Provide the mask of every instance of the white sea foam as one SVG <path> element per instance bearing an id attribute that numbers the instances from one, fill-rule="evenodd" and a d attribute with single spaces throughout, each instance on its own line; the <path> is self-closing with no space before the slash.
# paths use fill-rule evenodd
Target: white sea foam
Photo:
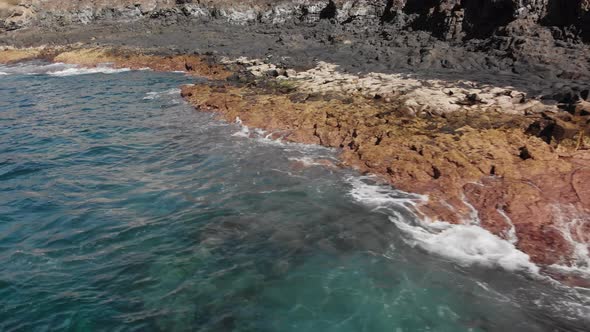
<path id="1" fill-rule="evenodd" d="M 289 151 L 303 153 L 313 158 L 317 157 L 323 159 L 328 158 L 332 158 L 332 155 L 335 149 L 319 145 L 299 143 L 281 140 L 281 137 L 276 138 L 276 133 L 266 131 L 258 128 L 251 128 L 244 124 L 242 120 L 237 116 L 234 123 L 239 126 L 240 130 L 231 135 L 235 137 L 242 137 L 251 139 L 255 142 L 267 145 L 280 147 L 286 151 Z"/>
<path id="2" fill-rule="evenodd" d="M 327 158 L 321 158 L 319 159 L 312 156 L 304 156 L 300 157 L 289 157 L 288 159 L 291 161 L 297 162 L 302 164 L 302 165 L 306 167 L 319 166 L 323 167 L 327 166 L 326 161 Z M 333 158 L 329 158 L 327 159 L 331 159 Z"/>
<path id="3" fill-rule="evenodd" d="M 403 233 L 405 240 L 409 245 L 421 248 L 429 252 L 452 260 L 462 265 L 480 265 L 490 267 L 500 267 L 512 271 L 526 271 L 537 274 L 540 269 L 531 262 L 528 255 L 520 251 L 511 243 L 476 225 L 455 225 L 440 221 L 432 222 L 418 218 L 407 218 L 408 213 L 413 213 L 415 205 L 427 200 L 426 196 L 410 194 L 399 191 L 388 186 L 368 182 L 366 177 L 349 179 L 353 187 L 350 193 L 353 198 L 358 201 L 388 214 L 390 219 Z M 404 214 L 399 211 L 401 207 L 407 209 Z"/>
<path id="4" fill-rule="evenodd" d="M 521 270 L 538 273 L 540 269 L 531 262 L 528 255 L 516 249 L 514 245 L 503 239 L 476 225 L 456 225 L 440 222 L 435 229 L 425 226 L 413 226 L 391 217 L 391 220 L 403 231 L 410 236 L 406 241 L 410 244 L 455 261 L 462 265 L 470 265 L 477 264 L 490 267 L 498 266 L 511 271 L 517 271 Z M 441 226 L 447 227 L 441 231 Z"/>
<path id="5" fill-rule="evenodd" d="M 63 77 L 68 76 L 72 76 L 92 74 L 112 74 L 130 71 L 130 68 L 114 68 L 107 66 L 98 66 L 93 68 L 78 68 L 80 67 L 68 68 L 48 73 L 49 75 Z"/>
<path id="6" fill-rule="evenodd" d="M 83 68 L 77 65 L 61 63 L 45 63 L 32 61 L 34 62 L 28 62 L 20 63 L 15 65 L 3 66 L 0 67 L 2 73 L 10 75 L 10 74 L 23 75 L 40 75 L 63 76 L 70 76 L 90 74 L 96 74 L 100 73 L 105 74 L 111 74 L 129 71 L 129 68 L 119 68 L 121 69 L 114 68 L 108 64 L 102 64 L 93 68 Z"/>
<path id="7" fill-rule="evenodd" d="M 0 70 L 0 76 L 9 75 L 9 74 L 5 72 L 1 72 Z"/>
<path id="8" fill-rule="evenodd" d="M 240 130 L 232 135 L 232 136 L 237 137 L 250 137 L 250 131 L 249 127 L 243 124 L 242 120 L 238 117 L 236 117 L 235 123 L 239 125 L 240 126 Z"/>
<path id="9" fill-rule="evenodd" d="M 497 211 L 504 219 L 506 222 L 510 227 L 508 231 L 504 234 L 505 238 L 511 243 L 515 245 L 517 244 L 518 240 L 518 238 L 516 234 L 516 230 L 514 225 L 511 219 L 510 218 L 503 209 L 499 208 L 498 207 Z"/>
<path id="10" fill-rule="evenodd" d="M 168 90 L 163 91 L 151 92 L 146 93 L 146 96 L 142 99 L 147 100 L 153 100 L 158 99 L 164 96 L 176 95 L 180 95 L 181 90 L 177 88 Z"/>
<path id="11" fill-rule="evenodd" d="M 13 74 L 20 75 L 33 75 L 46 74 L 53 71 L 61 70 L 75 67 L 74 65 L 70 65 L 62 63 L 52 63 L 50 64 L 38 62 L 26 62 L 13 65 L 4 66 L 0 66 L 2 72 L 9 75 Z"/>
<path id="12" fill-rule="evenodd" d="M 555 225 L 562 234 L 565 240 L 569 243 L 573 250 L 573 261 L 571 266 L 553 265 L 549 267 L 554 269 L 577 274 L 590 278 L 590 244 L 582 240 L 589 235 L 584 233 L 584 227 L 586 223 L 590 223 L 590 215 L 578 212 L 573 206 L 553 206 L 552 209 L 556 219 Z"/>
<path id="13" fill-rule="evenodd" d="M 480 225 L 481 223 L 477 209 L 468 201 L 464 194 L 461 195 L 461 196 L 463 204 L 469 209 L 469 215 L 468 219 L 461 221 L 465 224 L 476 225 Z"/>
<path id="14" fill-rule="evenodd" d="M 393 206 L 402 206 L 410 208 L 419 203 L 427 201 L 428 197 L 424 195 L 413 194 L 393 189 L 392 187 L 386 184 L 380 184 L 375 182 L 376 178 L 369 176 L 363 176 L 359 177 L 348 177 L 348 182 L 352 184 L 351 195 L 354 199 L 368 206 L 378 208 L 385 208 Z"/>

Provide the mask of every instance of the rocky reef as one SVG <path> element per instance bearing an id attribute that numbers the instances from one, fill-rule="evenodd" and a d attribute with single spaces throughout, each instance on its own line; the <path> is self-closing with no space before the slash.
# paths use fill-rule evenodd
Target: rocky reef
<path id="1" fill-rule="evenodd" d="M 587 243 L 590 223 L 590 151 L 583 148 L 590 140 L 584 138 L 590 113 L 579 118 L 583 125 L 577 126 L 572 122 L 560 119 L 559 111 L 537 110 L 534 103 L 525 106 L 526 111 L 506 112 L 490 103 L 484 103 L 468 87 L 462 91 L 448 83 L 447 91 L 465 95 L 465 99 L 447 98 L 458 108 L 435 114 L 428 111 L 429 105 L 416 112 L 408 102 L 423 104 L 442 102 L 414 95 L 380 95 L 376 98 L 314 87 L 300 77 L 311 74 L 290 72 L 290 76 L 271 83 L 265 80 L 254 84 L 200 84 L 184 87 L 182 95 L 199 109 L 217 112 L 228 122 L 239 118 L 242 123 L 265 130 L 274 138 L 291 141 L 318 144 L 341 149 L 343 162 L 364 172 L 380 175 L 398 188 L 429 195 L 429 200 L 418 207 L 418 212 L 430 220 L 443 220 L 455 223 L 475 223 L 514 243 L 539 264 L 578 264 L 575 249 L 565 237 L 573 237 L 578 243 Z M 503 100 L 515 91 L 496 89 L 487 96 L 488 100 Z M 553 123 L 555 130 L 550 138 L 542 136 L 537 129 L 549 122 Z M 590 102 L 580 101 L 577 109 L 590 111 Z M 339 74 L 328 68 L 318 68 L 336 78 Z M 362 85 L 362 79 L 347 78 L 349 83 Z M 571 136 L 554 136 L 571 129 Z"/>
<path id="2" fill-rule="evenodd" d="M 429 196 L 416 210 L 425 220 L 476 224 L 509 241 L 547 269 L 558 264 L 588 270 L 590 246 L 590 38 L 590 0 L 275 0 L 218 1 L 208 0 L 91 0 L 71 1 L 25 0 L 0 6 L 0 63 L 39 59 L 93 66 L 106 62 L 118 67 L 184 71 L 210 80 L 183 88 L 182 95 L 200 110 L 217 112 L 222 118 L 266 130 L 273 138 L 340 148 L 343 164 L 378 175 L 399 189 Z M 587 276 L 575 274 L 567 279 L 580 285 Z"/>

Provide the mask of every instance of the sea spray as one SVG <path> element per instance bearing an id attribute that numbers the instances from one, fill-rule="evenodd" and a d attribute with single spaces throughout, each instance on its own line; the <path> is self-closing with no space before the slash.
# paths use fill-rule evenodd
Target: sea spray
<path id="1" fill-rule="evenodd" d="M 510 271 L 527 271 L 537 275 L 539 269 L 535 264 L 531 263 L 528 255 L 520 251 L 511 243 L 476 225 L 456 225 L 438 221 L 433 222 L 422 220 L 416 217 L 410 219 L 399 213 L 399 207 L 405 208 L 409 213 L 413 213 L 417 204 L 426 200 L 425 196 L 406 193 L 394 189 L 385 184 L 373 183 L 368 182 L 366 177 L 355 178 L 353 177 L 348 180 L 352 184 L 351 195 L 355 200 L 375 208 L 389 215 L 390 220 L 404 233 L 406 243 L 412 246 L 421 248 L 429 252 L 452 260 L 462 265 L 471 265 L 476 264 L 489 267 L 501 267 Z"/>

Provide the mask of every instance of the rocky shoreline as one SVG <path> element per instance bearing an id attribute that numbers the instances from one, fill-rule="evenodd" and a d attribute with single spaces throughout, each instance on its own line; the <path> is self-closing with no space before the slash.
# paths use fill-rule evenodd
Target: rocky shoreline
<path id="1" fill-rule="evenodd" d="M 490 101 L 482 102 L 476 93 L 468 93 L 455 101 L 461 108 L 435 113 L 428 110 L 437 106 L 440 100 L 382 94 L 371 97 L 357 93 L 323 90 L 320 84 L 315 91 L 306 80 L 299 81 L 297 73 L 291 73 L 296 78 L 264 79 L 242 84 L 213 82 L 184 87 L 181 94 L 198 109 L 217 112 L 228 122 L 238 119 L 246 125 L 263 129 L 277 139 L 322 145 L 341 149 L 343 163 L 364 172 L 381 175 L 398 189 L 428 195 L 430 200 L 417 208 L 428 219 L 461 223 L 478 224 L 495 234 L 514 243 L 520 249 L 529 254 L 534 262 L 544 265 L 559 264 L 581 264 L 568 238 L 580 243 L 588 243 L 590 207 L 590 154 L 587 137 L 582 137 L 585 126 L 575 126 L 573 117 L 563 121 L 557 111 L 540 110 L 534 102 L 522 110 L 504 111 Z M 499 89 L 489 99 L 505 99 L 512 91 Z M 576 104 L 579 112 L 588 109 L 589 103 L 581 101 Z M 555 127 L 550 137 L 544 137 L 541 128 Z M 349 78 L 348 83 L 362 85 L 362 81 Z M 581 116 L 580 121 L 585 124 L 587 116 Z M 571 136 L 561 136 L 568 131 Z"/>
<path id="2" fill-rule="evenodd" d="M 105 7 L 93 7 L 87 22 L 80 22 L 80 7 L 60 9 L 60 15 L 46 7 L 19 30 L 0 34 L 0 64 L 37 59 L 91 66 L 107 63 L 120 68 L 184 71 L 210 80 L 182 88 L 182 96 L 199 110 L 216 112 L 226 121 L 240 120 L 246 125 L 266 130 L 275 139 L 322 145 L 340 149 L 343 164 L 379 176 L 401 190 L 427 195 L 429 199 L 416 209 L 426 220 L 476 224 L 511 242 L 557 278 L 574 285 L 590 286 L 587 273 L 590 242 L 590 75 L 586 1 L 577 1 L 574 9 L 558 8 L 550 1 L 523 1 L 528 4 L 520 8 L 511 1 L 481 1 L 489 9 L 485 17 L 475 17 L 471 8 L 459 1 L 432 1 L 417 7 L 417 1 L 371 1 L 286 1 L 273 4 L 258 0 L 238 7 L 224 1 L 204 2 L 145 1 L 135 7 L 142 14 L 104 17 Z M 552 265 L 574 266 L 573 274 L 553 273 Z M 151 3 L 157 4 L 150 10 L 143 8 Z M 55 23 L 58 16 L 67 22 Z"/>

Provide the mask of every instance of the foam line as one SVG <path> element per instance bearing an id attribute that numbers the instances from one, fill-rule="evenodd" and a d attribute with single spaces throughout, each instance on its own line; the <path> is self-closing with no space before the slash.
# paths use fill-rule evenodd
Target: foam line
<path id="1" fill-rule="evenodd" d="M 71 76 L 83 75 L 92 74 L 112 74 L 130 71 L 130 68 L 123 68 L 117 69 L 109 67 L 99 66 L 101 67 L 89 68 L 69 68 L 53 72 L 47 73 L 52 76 L 56 76 L 60 77 Z"/>

